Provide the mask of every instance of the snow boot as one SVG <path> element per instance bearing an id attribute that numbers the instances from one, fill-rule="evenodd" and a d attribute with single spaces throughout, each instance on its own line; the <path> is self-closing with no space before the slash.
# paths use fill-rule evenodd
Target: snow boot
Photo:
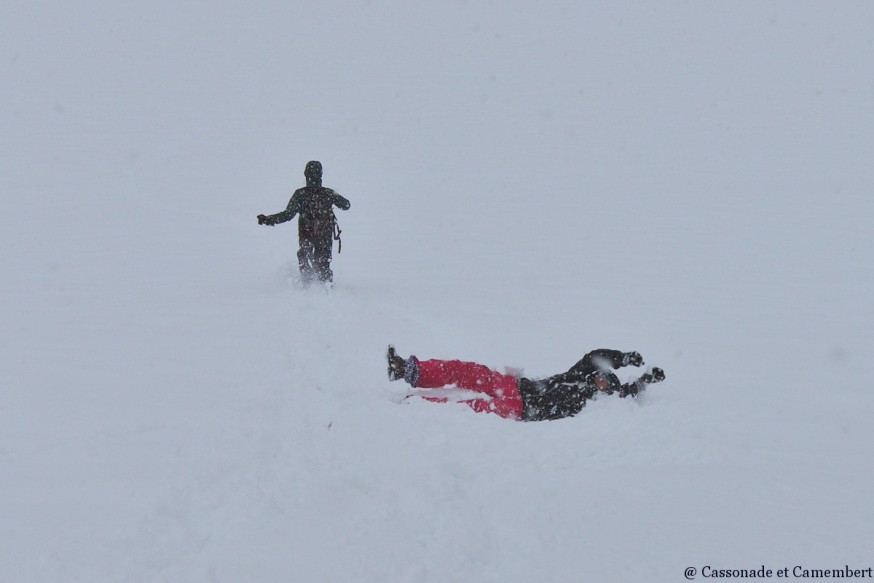
<path id="1" fill-rule="evenodd" d="M 390 381 L 395 381 L 404 379 L 406 367 L 406 360 L 396 354 L 394 346 L 388 345 L 387 355 L 388 373 L 388 377 Z"/>

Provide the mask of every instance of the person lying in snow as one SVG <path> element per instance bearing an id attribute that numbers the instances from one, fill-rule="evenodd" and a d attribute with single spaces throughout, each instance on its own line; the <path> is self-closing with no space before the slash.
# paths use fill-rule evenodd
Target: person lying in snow
<path id="1" fill-rule="evenodd" d="M 500 373 L 478 363 L 455 360 L 419 360 L 415 355 L 405 359 L 397 354 L 393 346 L 389 345 L 387 353 L 389 381 L 404 380 L 415 388 L 441 388 L 449 385 L 485 394 L 488 398 L 461 400 L 477 412 L 490 412 L 505 418 L 524 421 L 553 420 L 577 415 L 589 400 L 601 393 L 635 397 L 649 384 L 663 381 L 666 375 L 662 369 L 655 368 L 629 383 L 622 384 L 610 370 L 631 365 L 638 366 L 645 364 L 639 352 L 624 352 L 608 349 L 597 349 L 588 353 L 567 371 L 544 379 L 534 380 Z M 430 401 L 447 402 L 445 397 L 422 397 Z"/>

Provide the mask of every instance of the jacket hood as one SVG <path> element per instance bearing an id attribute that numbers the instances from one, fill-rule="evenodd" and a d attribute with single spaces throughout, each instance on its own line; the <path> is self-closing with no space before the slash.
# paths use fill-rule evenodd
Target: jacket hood
<path id="1" fill-rule="evenodd" d="M 321 186 L 322 176 L 322 164 L 318 161 L 311 161 L 306 164 L 304 175 L 305 175 L 307 186 Z"/>

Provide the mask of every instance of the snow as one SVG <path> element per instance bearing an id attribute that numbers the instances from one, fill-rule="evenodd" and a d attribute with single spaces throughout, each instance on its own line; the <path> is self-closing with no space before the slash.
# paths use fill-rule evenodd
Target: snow
<path id="1" fill-rule="evenodd" d="M 869 568 L 874 546 L 872 355 L 874 84 L 874 7 L 864 2 L 617 3 L 447 2 L 202 3 L 4 2 L 0 24 L 0 196 L 0 581 L 375 581 L 680 581 L 686 568 Z M 599 399 L 573 419 L 517 424 L 456 405 L 404 398 L 408 386 L 386 380 L 384 350 L 391 341 L 404 356 L 466 359 L 541 377 L 565 370 L 593 347 L 637 350 L 668 377 L 637 400 Z M 326 184 L 351 200 L 351 210 L 339 213 L 344 250 L 334 258 L 336 289 L 300 291 L 289 280 L 295 248 L 295 224 L 260 228 L 254 215 L 283 210 L 311 158 L 324 162 Z"/>

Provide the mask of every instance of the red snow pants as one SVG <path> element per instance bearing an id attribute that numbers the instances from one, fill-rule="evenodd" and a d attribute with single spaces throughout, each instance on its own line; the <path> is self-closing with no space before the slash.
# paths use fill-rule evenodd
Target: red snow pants
<path id="1" fill-rule="evenodd" d="M 444 360 L 432 359 L 417 362 L 418 368 L 417 388 L 441 388 L 452 384 L 458 388 L 483 393 L 491 398 L 479 398 L 460 401 L 478 412 L 491 412 L 508 419 L 519 419 L 522 413 L 523 405 L 515 377 L 497 372 L 481 364 L 456 360 Z M 423 397 L 430 401 L 445 402 L 449 399 L 440 397 Z"/>

